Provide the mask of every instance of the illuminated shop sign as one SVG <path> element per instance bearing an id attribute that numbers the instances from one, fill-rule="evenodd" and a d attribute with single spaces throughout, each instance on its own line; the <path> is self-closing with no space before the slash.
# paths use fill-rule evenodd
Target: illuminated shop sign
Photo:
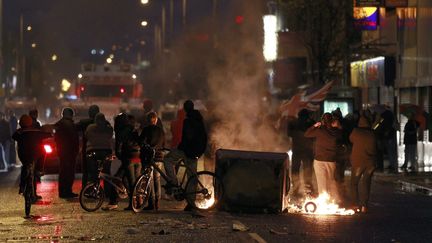
<path id="1" fill-rule="evenodd" d="M 384 84 L 384 71 L 385 57 L 380 56 L 375 58 L 360 61 L 352 62 L 351 65 L 351 81 L 353 87 L 365 87 L 363 86 L 375 87 Z"/>
<path id="2" fill-rule="evenodd" d="M 392 8 L 401 7 L 407 7 L 408 5 L 408 0 L 386 0 L 385 2 L 385 6 L 388 7 L 394 7 Z"/>
<path id="3" fill-rule="evenodd" d="M 379 0 L 356 0 L 356 6 L 359 7 L 368 7 L 381 6 L 381 2 L 383 1 Z"/>
<path id="4" fill-rule="evenodd" d="M 354 26 L 356 29 L 363 30 L 376 30 L 378 25 L 378 15 L 379 17 L 378 8 L 376 7 L 355 7 L 354 10 Z"/>

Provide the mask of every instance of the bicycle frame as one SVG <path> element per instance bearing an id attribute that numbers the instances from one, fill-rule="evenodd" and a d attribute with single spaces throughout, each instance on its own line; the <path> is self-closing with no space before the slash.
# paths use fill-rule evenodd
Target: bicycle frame
<path id="1" fill-rule="evenodd" d="M 114 183 L 114 180 L 117 180 L 123 183 L 119 177 L 114 176 L 101 172 L 100 171 L 98 178 L 99 179 L 101 179 L 107 182 L 113 186 L 117 191 L 121 191 L 123 189 Z"/>
<path id="2" fill-rule="evenodd" d="M 191 175 L 188 179 L 193 176 L 197 176 L 197 172 L 196 172 L 189 167 L 189 166 L 185 164 L 183 159 L 181 159 L 178 163 L 180 167 L 185 167 L 186 170 L 179 185 L 180 188 L 184 189 L 183 187 L 184 185 L 187 173 L 188 172 L 190 172 Z M 172 184 L 168 181 L 170 181 L 168 177 L 159 167 L 154 164 L 157 162 L 153 161 L 151 163 L 151 167 L 159 172 L 160 174 L 165 180 L 168 184 Z M 199 185 L 203 187 L 204 187 L 202 183 L 198 180 Z M 184 190 L 183 193 L 185 193 Z M 153 176 L 152 174 L 151 177 Z"/>

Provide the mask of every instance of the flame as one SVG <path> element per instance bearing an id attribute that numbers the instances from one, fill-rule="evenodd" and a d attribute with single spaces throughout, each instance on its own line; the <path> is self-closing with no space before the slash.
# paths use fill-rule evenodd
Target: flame
<path id="1" fill-rule="evenodd" d="M 213 192 L 212 191 L 211 196 L 209 199 L 206 199 L 201 202 L 197 203 L 198 208 L 203 209 L 207 209 L 214 205 L 215 204 L 215 200 Z"/>
<path id="2" fill-rule="evenodd" d="M 196 195 L 196 204 L 197 208 L 202 209 L 207 209 L 211 207 L 216 203 L 215 196 L 215 189 L 213 183 L 213 177 L 209 177 L 203 176 L 200 178 L 200 182 L 202 186 L 198 185 L 197 187 L 198 191 L 199 191 L 205 188 L 208 192 L 205 194 L 200 193 Z"/>
<path id="3" fill-rule="evenodd" d="M 292 212 L 296 212 L 309 214 L 324 215 L 351 215 L 355 214 L 355 211 L 351 209 L 347 209 L 339 207 L 340 206 L 333 201 L 335 200 L 331 200 L 329 194 L 326 192 L 320 194 L 317 198 L 306 198 L 303 203 L 301 208 L 296 208 L 299 210 L 289 210 Z"/>

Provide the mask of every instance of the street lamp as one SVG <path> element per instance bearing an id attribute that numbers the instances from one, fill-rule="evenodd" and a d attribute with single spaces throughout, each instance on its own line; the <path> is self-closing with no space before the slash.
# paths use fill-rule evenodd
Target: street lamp
<path id="1" fill-rule="evenodd" d="M 32 48 L 36 48 L 37 44 L 36 43 L 32 43 L 31 46 Z"/>
<path id="2" fill-rule="evenodd" d="M 144 20 L 142 21 L 141 22 L 141 26 L 146 27 L 148 24 L 148 22 Z"/>
<path id="3" fill-rule="evenodd" d="M 32 30 L 32 26 L 28 25 L 30 26 L 27 26 L 26 30 L 27 28 L 27 31 L 31 31 Z"/>
<path id="4" fill-rule="evenodd" d="M 142 0 L 140 1 L 142 5 L 145 5 L 149 3 L 149 0 Z"/>
<path id="5" fill-rule="evenodd" d="M 56 54 L 53 54 L 51 58 L 51 59 L 53 62 L 57 61 L 58 57 Z"/>

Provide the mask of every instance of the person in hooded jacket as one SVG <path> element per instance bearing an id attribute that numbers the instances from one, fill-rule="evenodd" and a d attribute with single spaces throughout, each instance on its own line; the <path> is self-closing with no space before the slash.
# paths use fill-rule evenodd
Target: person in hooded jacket
<path id="1" fill-rule="evenodd" d="M 32 118 L 28 115 L 21 115 L 19 122 L 20 128 L 15 131 L 12 137 L 17 143 L 18 151 L 18 156 L 22 164 L 19 188 L 19 193 L 22 194 L 30 187 L 29 191 L 31 194 L 31 201 L 34 202 L 37 200 L 35 193 L 35 180 L 33 180 L 36 161 L 43 156 L 42 143 L 43 139 L 51 137 L 50 133 L 43 132 L 39 129 L 32 128 Z M 30 217 L 30 207 L 26 206 L 25 211 L 26 217 Z"/>
<path id="2" fill-rule="evenodd" d="M 311 127 L 307 129 L 304 135 L 306 138 L 315 138 L 314 151 L 314 160 L 313 164 L 317 182 L 317 186 L 319 194 L 326 192 L 328 193 L 331 199 L 338 203 L 341 203 L 341 199 L 339 193 L 336 180 L 336 166 L 338 143 L 342 136 L 342 130 L 332 126 L 333 122 L 333 118 L 331 113 L 324 113 L 322 117 L 322 121 L 316 123 Z"/>
<path id="3" fill-rule="evenodd" d="M 106 119 L 103 113 L 98 113 L 95 117 L 95 122 L 87 127 L 85 134 L 87 141 L 87 156 L 89 168 L 88 167 L 89 175 L 89 181 L 96 181 L 97 179 L 98 166 L 97 161 L 100 160 L 104 161 L 103 168 L 104 173 L 110 174 L 111 170 L 111 161 L 105 161 L 105 157 L 112 155 L 113 135 L 113 129 Z M 117 201 L 117 195 L 112 185 L 108 182 L 104 182 L 105 189 L 109 197 L 109 204 L 103 207 L 102 209 L 107 210 L 112 210 L 118 208 Z"/>
<path id="4" fill-rule="evenodd" d="M 86 130 L 89 125 L 94 123 L 96 114 L 98 114 L 100 110 L 98 106 L 96 105 L 91 105 L 88 109 L 88 118 L 82 119 L 77 123 L 78 128 L 80 131 L 82 135 L 82 147 L 81 151 L 82 163 L 81 170 L 82 168 L 82 187 L 84 188 L 88 181 L 88 173 L 87 168 L 88 170 L 87 151 L 87 139 L 85 135 Z"/>
<path id="5" fill-rule="evenodd" d="M 207 145 L 207 134 L 201 113 L 197 110 L 194 109 L 194 103 L 190 100 L 184 101 L 183 108 L 187 114 L 183 124 L 182 135 L 181 141 L 177 148 L 170 151 L 164 159 L 164 165 L 170 184 L 178 185 L 177 178 L 173 168 L 180 159 L 184 159 L 186 165 L 196 172 L 198 159 L 205 152 Z M 192 209 L 189 204 L 185 209 L 186 211 Z M 188 170 L 188 176 L 192 176 Z M 167 190 L 168 194 L 170 190 L 168 186 Z"/>
<path id="6" fill-rule="evenodd" d="M 358 127 L 354 128 L 349 138 L 351 143 L 353 144 L 351 156 L 351 160 L 352 166 L 351 171 L 351 190 L 352 200 L 358 211 L 365 213 L 368 209 L 368 204 L 372 177 L 376 167 L 378 150 L 377 149 L 377 139 L 375 133 L 371 128 L 371 124 L 365 116 L 361 116 L 358 123 Z"/>
<path id="7" fill-rule="evenodd" d="M 74 112 L 72 108 L 67 107 L 62 110 L 62 118 L 54 125 L 55 129 L 55 136 L 54 136 L 60 161 L 59 184 L 59 198 L 73 198 L 78 196 L 78 194 L 72 192 L 72 188 L 74 180 L 76 159 L 79 151 L 79 137 L 78 130 L 73 120 Z"/>

